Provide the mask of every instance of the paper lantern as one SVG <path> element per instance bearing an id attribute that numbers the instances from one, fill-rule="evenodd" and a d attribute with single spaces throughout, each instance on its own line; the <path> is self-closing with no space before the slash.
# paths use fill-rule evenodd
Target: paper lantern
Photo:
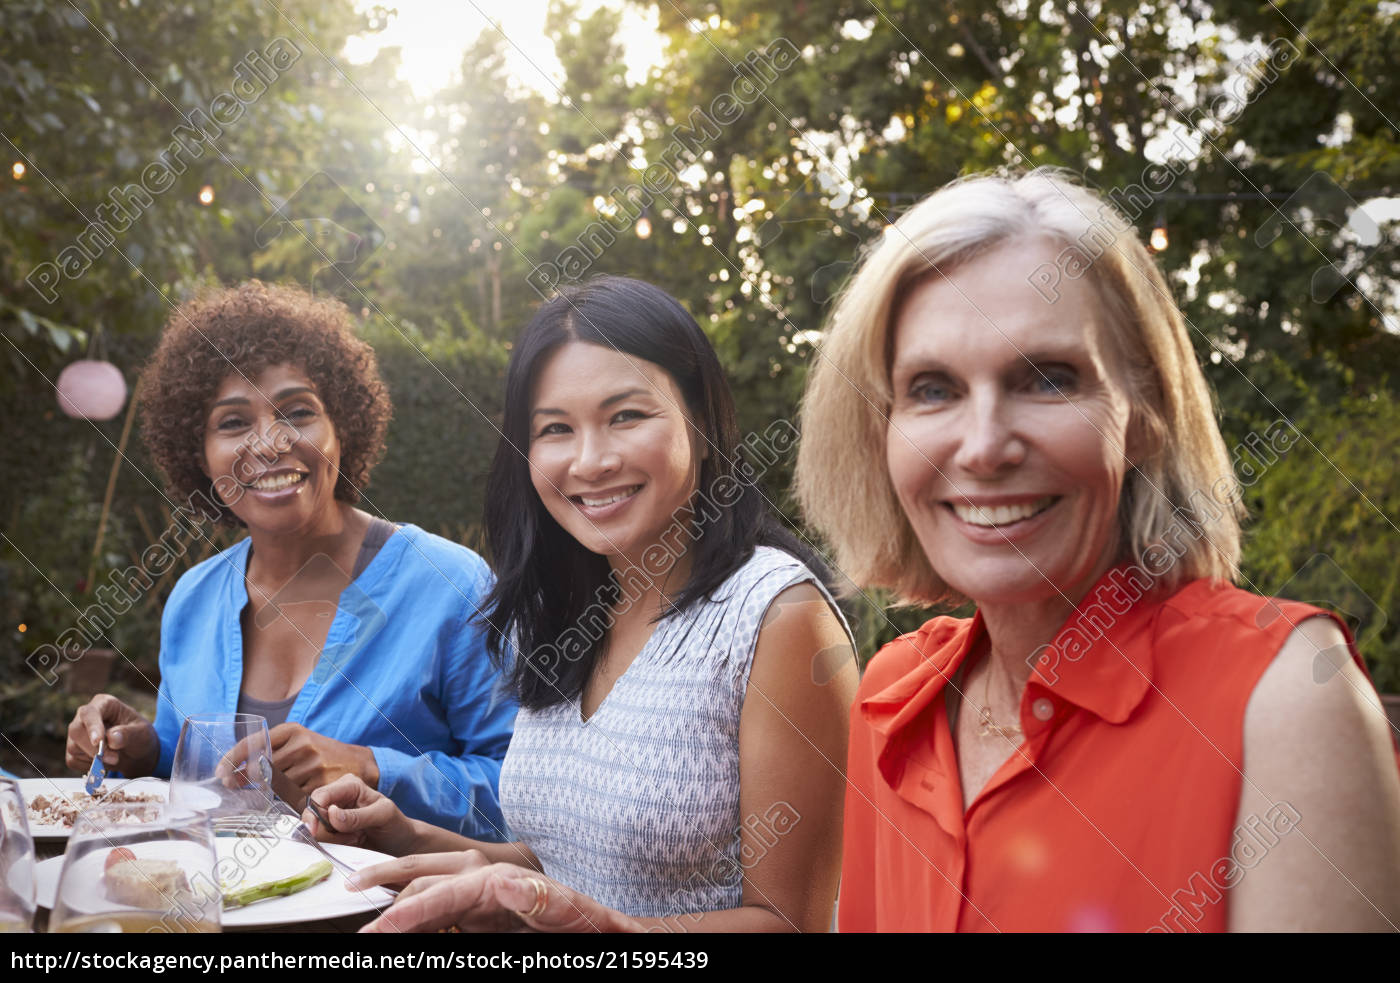
<path id="1" fill-rule="evenodd" d="M 60 408 L 70 417 L 104 420 L 112 419 L 121 411 L 126 401 L 127 387 L 120 370 L 109 362 L 92 360 L 79 360 L 67 366 L 61 373 L 57 382 Z"/>

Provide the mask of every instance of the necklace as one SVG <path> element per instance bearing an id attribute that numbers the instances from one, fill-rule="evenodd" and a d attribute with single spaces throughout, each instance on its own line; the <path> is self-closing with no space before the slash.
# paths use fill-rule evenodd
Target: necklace
<path id="1" fill-rule="evenodd" d="M 994 736 L 1006 739 L 1023 737 L 1023 731 L 1019 723 L 1004 725 L 998 724 L 993 717 L 990 710 L 989 692 L 992 669 L 992 664 L 988 655 L 988 661 L 984 683 L 984 695 L 983 704 L 977 707 L 980 720 L 979 735 L 984 737 Z"/>

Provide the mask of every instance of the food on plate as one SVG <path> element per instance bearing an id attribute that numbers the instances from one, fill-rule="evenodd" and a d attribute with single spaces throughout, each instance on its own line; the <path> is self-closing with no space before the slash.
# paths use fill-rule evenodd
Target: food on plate
<path id="1" fill-rule="evenodd" d="M 328 860 L 320 859 L 299 873 L 285 878 L 237 888 L 225 888 L 223 895 L 223 902 L 225 909 L 239 907 L 270 898 L 290 895 L 304 890 L 326 879 L 332 873 L 332 867 Z"/>
<path id="2" fill-rule="evenodd" d="M 122 862 L 124 860 L 135 860 L 137 856 L 128 848 L 123 847 L 121 848 L 116 848 L 110 851 L 104 863 L 104 872 L 109 869 L 116 863 Z"/>
<path id="3" fill-rule="evenodd" d="M 152 909 L 167 908 L 189 897 L 192 893 L 188 879 L 178 863 L 172 860 L 135 857 L 129 849 L 119 848 L 111 851 L 105 860 L 103 877 L 108 897 L 114 901 L 137 908 Z"/>
<path id="4" fill-rule="evenodd" d="M 80 811 L 94 805 L 141 805 L 164 802 L 164 796 L 158 792 L 130 792 L 117 789 L 99 788 L 93 796 L 83 792 L 76 792 L 70 795 L 59 793 L 36 796 L 27 804 L 30 824 L 71 829 Z M 145 820 L 145 816 L 133 814 L 132 820 Z"/>

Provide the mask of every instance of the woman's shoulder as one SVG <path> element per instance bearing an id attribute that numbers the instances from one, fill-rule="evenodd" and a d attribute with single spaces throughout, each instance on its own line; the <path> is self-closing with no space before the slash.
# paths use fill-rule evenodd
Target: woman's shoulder
<path id="1" fill-rule="evenodd" d="M 742 589 L 770 578 L 777 578 L 786 576 L 800 578 L 805 576 L 816 579 L 816 575 L 801 560 L 784 550 L 768 546 L 756 546 L 748 559 L 734 570 L 715 592 L 716 597 L 733 595 Z"/>
<path id="2" fill-rule="evenodd" d="M 1347 625 L 1336 612 L 1311 603 L 1265 596 L 1232 586 L 1199 581 L 1189 585 L 1163 605 L 1177 615 L 1158 631 L 1158 639 L 1171 638 L 1174 632 L 1189 640 L 1208 644 L 1174 646 L 1173 653 L 1188 659 L 1192 651 L 1220 666 L 1221 657 L 1256 668 L 1255 686 L 1251 687 L 1251 704 L 1285 710 L 1296 720 L 1305 707 L 1312 706 L 1316 712 L 1329 713 L 1372 691 L 1369 676 Z M 1324 684 L 1341 675 L 1353 675 L 1358 685 L 1327 688 Z M 1328 699 L 1342 702 L 1328 709 Z"/>
<path id="3" fill-rule="evenodd" d="M 719 609 L 760 617 L 783 590 L 796 584 L 808 582 L 818 585 L 822 592 L 826 593 L 819 576 L 801 560 L 784 550 L 767 546 L 757 546 L 749 558 L 740 565 L 717 587 L 708 596 L 708 603 Z"/>
<path id="4" fill-rule="evenodd" d="M 445 579 L 454 583 L 464 580 L 475 587 L 489 586 L 493 578 L 489 567 L 483 558 L 470 548 L 441 536 L 426 531 L 411 523 L 397 525 L 396 533 L 385 543 L 386 547 L 400 536 L 401 561 L 395 575 L 415 577 L 430 586 L 432 581 Z"/>
<path id="5" fill-rule="evenodd" d="M 1160 630 L 1218 639 L 1254 639 L 1275 653 L 1283 641 L 1298 625 L 1312 618 L 1322 616 L 1341 623 L 1334 613 L 1314 604 L 1263 595 L 1226 583 L 1200 579 L 1187 584 L 1162 601 L 1159 614 Z"/>
<path id="6" fill-rule="evenodd" d="M 224 589 L 231 580 L 242 578 L 245 572 L 246 558 L 251 541 L 247 536 L 234 544 L 195 564 L 179 577 L 166 602 L 166 606 L 178 605 L 192 598 L 203 598 L 210 592 Z"/>
<path id="7" fill-rule="evenodd" d="M 789 587 L 808 582 L 820 585 L 819 578 L 799 559 L 780 549 L 760 545 L 723 582 L 685 609 L 674 613 L 670 620 L 671 624 L 684 627 L 682 633 L 672 637 L 684 639 L 671 650 L 677 655 L 694 645 L 727 661 L 738 678 L 746 678 L 759 635 L 780 596 Z"/>
<path id="8" fill-rule="evenodd" d="M 882 646 L 868 662 L 863 674 L 857 699 L 882 690 L 916 671 L 926 671 L 930 666 L 942 664 L 951 649 L 965 645 L 967 634 L 972 628 L 974 619 L 939 616 L 931 619 L 915 630 L 899 636 Z"/>
<path id="9" fill-rule="evenodd" d="M 786 550 L 773 546 L 759 545 L 754 548 L 753 554 L 739 570 L 755 570 L 784 569 L 800 570 L 810 572 L 810 568 L 800 559 Z"/>
<path id="10" fill-rule="evenodd" d="M 1154 684 L 1183 704 L 1194 699 L 1202 714 L 1231 710 L 1244 715 L 1245 734 L 1250 733 L 1250 720 L 1289 720 L 1293 725 L 1310 726 L 1333 715 L 1362 713 L 1364 707 L 1347 703 L 1373 692 L 1365 666 L 1346 623 L 1334 612 L 1315 604 L 1261 595 L 1238 587 L 1201 580 L 1188 584 L 1161 604 L 1151 633 Z M 1339 687 L 1320 686 L 1337 676 L 1356 684 Z M 1235 728 L 1237 717 L 1220 718 Z"/>

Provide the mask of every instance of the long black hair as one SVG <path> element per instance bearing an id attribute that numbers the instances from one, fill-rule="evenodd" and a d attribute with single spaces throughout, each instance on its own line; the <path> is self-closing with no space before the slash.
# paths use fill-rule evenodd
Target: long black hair
<path id="1" fill-rule="evenodd" d="M 710 452 L 700 463 L 697 491 L 726 488 L 705 502 L 704 521 L 695 525 L 690 578 L 671 602 L 680 613 L 711 593 L 751 558 L 756 545 L 771 545 L 793 554 L 826 579 L 822 562 L 773 518 L 753 480 L 754 472 L 739 455 L 740 437 L 733 399 L 716 353 L 697 323 L 674 298 L 652 284 L 609 275 L 567 289 L 544 304 L 518 337 L 507 371 L 503 432 L 488 478 L 484 520 L 497 580 L 484 608 L 493 660 L 510 676 L 521 705 L 536 710 L 578 698 L 587 682 L 611 622 L 610 606 L 623 595 L 606 557 L 586 549 L 553 519 L 533 487 L 528 462 L 532 389 L 544 358 L 569 341 L 592 343 L 650 362 L 668 372 L 682 395 L 699 439 Z"/>

